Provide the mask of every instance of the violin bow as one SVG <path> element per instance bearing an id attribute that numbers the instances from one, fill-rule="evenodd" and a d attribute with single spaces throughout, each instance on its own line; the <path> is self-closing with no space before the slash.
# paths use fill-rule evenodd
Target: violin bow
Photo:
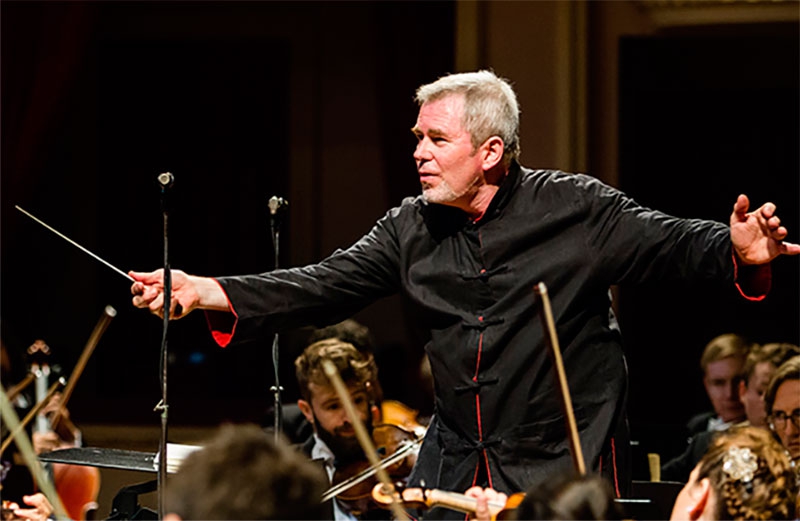
<path id="1" fill-rule="evenodd" d="M 31 371 L 17 384 L 10 388 L 7 392 L 7 398 L 9 402 L 13 402 L 21 392 L 31 384 L 35 379 L 36 375 Z"/>
<path id="2" fill-rule="evenodd" d="M 52 384 L 46 394 L 44 399 L 39 402 L 33 407 L 31 409 L 21 422 L 17 422 L 18 426 L 16 429 L 23 430 L 27 425 L 49 401 L 52 396 L 62 387 L 67 383 L 63 377 Z M 17 432 L 12 430 L 8 437 L 4 440 L 0 446 L 0 453 L 4 452 L 17 435 Z M 9 395 L 5 395 L 7 401 Z"/>
<path id="3" fill-rule="evenodd" d="M 346 412 L 353 425 L 356 436 L 366 456 L 372 467 L 376 468 L 377 476 L 387 491 L 393 496 L 394 487 L 385 469 L 380 466 L 380 461 L 377 456 L 377 451 L 363 423 L 359 417 L 348 391 L 335 365 L 329 360 L 322 360 L 323 370 L 333 386 L 344 406 Z M 390 506 L 396 520 L 407 520 L 408 516 L 397 501 L 393 501 Z"/>
<path id="4" fill-rule="evenodd" d="M 381 460 L 377 466 L 372 466 L 346 480 L 342 481 L 337 485 L 330 488 L 322 497 L 322 501 L 326 501 L 334 497 L 369 478 L 373 475 L 380 469 L 385 469 L 406 457 L 418 447 L 423 438 L 420 437 L 394 452 L 392 455 Z"/>
<path id="5" fill-rule="evenodd" d="M 563 411 L 565 415 L 573 463 L 577 472 L 583 477 L 586 473 L 586 469 L 575 418 L 569 389 L 558 340 L 547 289 L 543 282 L 539 282 L 534 288 L 541 300 L 540 315 L 544 328 L 548 333 L 546 337 L 555 366 Z"/>
<path id="6" fill-rule="evenodd" d="M 58 407 L 51 419 L 51 429 L 56 430 L 76 384 L 86 366 L 93 351 L 109 324 L 112 318 L 116 317 L 116 311 L 112 306 L 107 305 L 89 338 L 64 390 Z"/>
<path id="7" fill-rule="evenodd" d="M 31 443 L 23 429 L 20 425 L 19 418 L 8 400 L 6 393 L 0 389 L 0 414 L 13 433 L 13 436 L 26 464 L 33 475 L 40 489 L 48 499 L 53 507 L 56 519 L 69 519 L 64 506 L 53 485 L 46 474 L 43 470 L 41 464 L 33 450 Z"/>

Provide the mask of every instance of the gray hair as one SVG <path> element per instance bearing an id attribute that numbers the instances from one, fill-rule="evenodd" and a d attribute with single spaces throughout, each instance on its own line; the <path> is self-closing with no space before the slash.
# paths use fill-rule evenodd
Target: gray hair
<path id="1" fill-rule="evenodd" d="M 512 159 L 518 159 L 520 154 L 519 135 L 519 109 L 515 92 L 508 81 L 487 70 L 482 70 L 476 72 L 451 74 L 418 88 L 415 99 L 420 106 L 452 95 L 463 94 L 465 98 L 464 114 L 462 123 L 464 128 L 470 133 L 472 145 L 475 149 L 492 136 L 499 136 L 504 142 L 504 163 L 509 164 Z"/>

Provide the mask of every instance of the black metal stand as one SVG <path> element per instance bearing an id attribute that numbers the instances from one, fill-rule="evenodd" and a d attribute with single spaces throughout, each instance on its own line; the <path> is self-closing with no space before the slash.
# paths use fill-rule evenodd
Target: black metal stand
<path id="1" fill-rule="evenodd" d="M 283 430 L 282 425 L 282 408 L 281 393 L 283 389 L 280 385 L 279 380 L 279 334 L 275 333 L 272 346 L 272 358 L 274 371 L 275 385 L 270 388 L 274 396 L 274 432 L 275 440 L 278 441 Z M 274 252 L 274 269 L 278 269 L 279 265 L 279 241 L 280 225 L 279 214 L 282 209 L 288 206 L 288 202 L 282 198 L 274 196 L 270 198 L 268 205 L 270 212 L 270 226 Z"/>
<path id="2" fill-rule="evenodd" d="M 161 433 L 157 482 L 158 498 L 158 519 L 165 519 L 165 493 L 167 477 L 167 450 L 168 422 L 167 379 L 168 358 L 167 349 L 167 338 L 170 314 L 172 285 L 168 251 L 168 191 L 174 182 L 174 176 L 168 172 L 158 175 L 158 181 L 161 186 L 161 208 L 163 219 L 163 268 L 164 272 L 163 279 L 164 287 L 163 320 L 160 365 L 160 378 L 162 394 L 161 400 L 153 409 L 161 414 Z"/>
<path id="3" fill-rule="evenodd" d="M 113 500 L 111 511 L 107 519 L 108 521 L 117 520 L 149 520 L 164 519 L 151 510 L 140 505 L 138 499 L 139 495 L 151 492 L 157 489 L 157 480 L 150 481 L 124 487 L 116 494 Z"/>
<path id="4" fill-rule="evenodd" d="M 156 453 L 109 448 L 83 447 L 57 450 L 39 455 L 39 460 L 43 462 L 85 466 L 152 473 L 157 473 Z M 110 520 L 162 519 L 153 510 L 143 507 L 139 503 L 139 495 L 158 490 L 158 480 L 154 479 L 143 483 L 123 487 L 114 497 L 110 513 L 106 519 Z"/>

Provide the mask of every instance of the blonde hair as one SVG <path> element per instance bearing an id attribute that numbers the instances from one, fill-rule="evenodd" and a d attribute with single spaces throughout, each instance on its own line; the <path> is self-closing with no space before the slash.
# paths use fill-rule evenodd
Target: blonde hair
<path id="1" fill-rule="evenodd" d="M 798 485 L 794 467 L 788 455 L 781 445 L 774 440 L 768 431 L 762 428 L 746 426 L 733 428 L 717 435 L 708 451 L 700 462 L 697 480 L 708 478 L 717 497 L 714 519 L 725 520 L 786 520 L 795 519 L 798 506 Z M 755 462 L 749 461 L 751 473 L 742 476 L 723 467 L 727 464 L 736 467 L 736 463 L 731 461 L 736 453 L 748 449 L 749 455 L 755 457 Z"/>
<path id="2" fill-rule="evenodd" d="M 772 364 L 775 368 L 779 367 L 786 361 L 792 357 L 800 354 L 800 347 L 789 343 L 769 343 L 758 346 L 758 344 L 752 348 L 746 359 L 743 369 L 743 375 L 745 379 L 745 384 L 749 384 L 749 381 L 758 365 L 766 362 Z"/>
<path id="3" fill-rule="evenodd" d="M 700 360 L 700 366 L 704 373 L 710 363 L 731 357 L 739 358 L 745 360 L 749 352 L 756 345 L 745 338 L 736 334 L 730 333 L 717 336 L 706 345 Z"/>

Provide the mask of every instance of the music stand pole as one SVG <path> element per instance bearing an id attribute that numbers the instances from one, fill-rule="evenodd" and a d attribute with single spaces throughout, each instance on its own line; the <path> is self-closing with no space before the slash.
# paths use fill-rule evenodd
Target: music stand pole
<path id="1" fill-rule="evenodd" d="M 168 252 L 168 201 L 167 192 L 174 182 L 174 178 L 171 173 L 167 172 L 158 175 L 158 181 L 161 186 L 161 208 L 163 219 L 163 274 L 164 290 L 163 319 L 160 364 L 160 377 L 162 396 L 161 400 L 153 410 L 161 412 L 161 433 L 157 479 L 158 513 L 159 519 L 164 519 L 166 514 L 165 507 L 165 494 L 167 475 L 167 445 L 168 423 L 167 378 L 168 359 L 167 350 L 167 337 L 171 304 L 171 292 L 172 288 L 171 275 Z"/>
<path id="2" fill-rule="evenodd" d="M 279 336 L 276 332 L 273 337 L 272 352 L 272 358 L 274 371 L 275 385 L 270 388 L 274 396 L 274 436 L 277 443 L 279 441 L 282 431 L 282 408 L 281 391 L 284 389 L 280 386 L 279 379 Z M 269 199 L 268 205 L 270 212 L 270 226 L 274 252 L 274 269 L 278 269 L 279 265 L 279 211 L 288 206 L 288 202 L 282 198 L 274 196 Z"/>

